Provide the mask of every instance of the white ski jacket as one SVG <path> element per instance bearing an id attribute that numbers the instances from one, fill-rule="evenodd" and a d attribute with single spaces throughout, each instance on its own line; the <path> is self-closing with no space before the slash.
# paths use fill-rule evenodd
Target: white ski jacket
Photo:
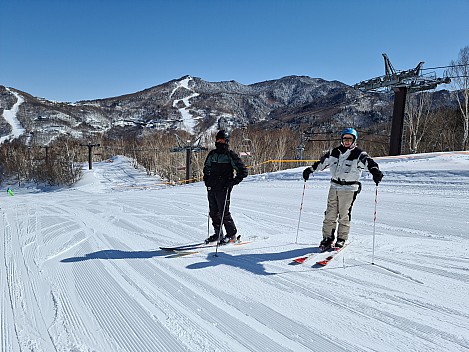
<path id="1" fill-rule="evenodd" d="M 357 147 L 347 148 L 340 146 L 333 149 L 322 156 L 320 160 L 311 166 L 311 171 L 321 171 L 330 166 L 331 178 L 331 187 L 343 190 L 358 191 L 360 187 L 360 183 L 359 181 L 363 171 L 366 167 L 372 175 L 377 172 L 380 172 L 377 164 L 368 154 Z"/>

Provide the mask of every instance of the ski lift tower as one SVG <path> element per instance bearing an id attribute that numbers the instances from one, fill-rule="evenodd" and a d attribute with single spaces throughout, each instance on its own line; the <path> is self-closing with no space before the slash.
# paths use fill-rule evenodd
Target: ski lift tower
<path id="1" fill-rule="evenodd" d="M 384 52 L 385 75 L 377 77 L 355 84 L 354 88 L 366 91 L 376 91 L 384 89 L 388 90 L 392 89 L 395 93 L 389 150 L 389 156 L 401 155 L 401 151 L 403 128 L 404 120 L 405 104 L 407 93 L 434 89 L 440 84 L 447 84 L 451 81 L 448 77 L 442 78 L 437 78 L 435 72 L 424 75 L 421 73 L 424 62 L 420 62 L 415 68 L 403 71 L 396 71 L 392 65 L 387 55 Z"/>
<path id="2" fill-rule="evenodd" d="M 313 136 L 314 134 L 313 129 L 311 126 L 308 130 L 304 130 L 300 135 L 300 142 L 297 148 L 296 147 L 297 155 L 296 153 L 298 161 L 299 160 L 303 160 L 303 153 L 305 149 L 305 143 L 313 140 Z"/>
<path id="3" fill-rule="evenodd" d="M 201 140 L 201 136 L 199 136 L 193 144 L 189 139 L 185 144 L 180 137 L 176 134 L 176 138 L 178 146 L 170 149 L 171 152 L 186 152 L 186 176 L 185 183 L 190 183 L 191 175 L 191 166 L 192 152 L 199 152 L 208 150 L 208 148 L 200 146 Z"/>
<path id="4" fill-rule="evenodd" d="M 80 144 L 80 146 L 87 147 L 88 147 L 88 158 L 89 170 L 92 170 L 92 148 L 95 147 L 100 147 L 100 144 L 95 144 L 89 143 L 87 144 Z"/>

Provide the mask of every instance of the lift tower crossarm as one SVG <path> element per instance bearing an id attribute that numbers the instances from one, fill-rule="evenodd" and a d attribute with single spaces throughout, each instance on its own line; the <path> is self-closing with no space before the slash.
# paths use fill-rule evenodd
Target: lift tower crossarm
<path id="1" fill-rule="evenodd" d="M 392 65 L 387 55 L 383 53 L 385 68 L 385 75 L 377 77 L 355 84 L 353 88 L 369 91 L 374 91 L 380 89 L 391 89 L 395 92 L 394 99 L 394 104 L 391 131 L 389 155 L 400 155 L 401 150 L 405 105 L 406 95 L 413 92 L 425 90 L 434 89 L 439 84 L 444 83 L 446 84 L 450 82 L 450 78 L 443 78 L 429 77 L 424 77 L 421 73 L 424 62 L 422 60 L 415 68 L 403 71 L 396 71 Z"/>

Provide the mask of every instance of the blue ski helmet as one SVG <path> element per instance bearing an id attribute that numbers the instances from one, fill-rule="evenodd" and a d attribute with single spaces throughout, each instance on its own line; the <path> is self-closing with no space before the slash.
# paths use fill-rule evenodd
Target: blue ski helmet
<path id="1" fill-rule="evenodd" d="M 358 138 L 358 132 L 353 128 L 345 128 L 341 133 L 341 139 L 346 134 L 352 135 L 354 138 L 353 144 L 354 143 L 356 143 Z"/>

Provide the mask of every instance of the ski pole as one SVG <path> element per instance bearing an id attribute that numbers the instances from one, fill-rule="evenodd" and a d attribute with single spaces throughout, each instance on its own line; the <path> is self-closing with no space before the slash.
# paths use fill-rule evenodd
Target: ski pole
<path id="1" fill-rule="evenodd" d="M 299 232 L 300 222 L 302 211 L 304 197 L 306 186 L 306 181 L 305 179 L 304 184 L 302 195 L 300 207 L 299 217 L 298 221 L 296 237 L 295 243 L 298 243 L 298 236 Z"/>
<path id="2" fill-rule="evenodd" d="M 374 216 L 373 233 L 372 256 L 372 260 L 371 264 L 374 265 L 374 259 L 375 245 L 375 241 L 376 223 L 377 205 L 378 187 L 378 185 L 376 185 L 375 195 L 374 206 Z"/>
<path id="3" fill-rule="evenodd" d="M 218 253 L 218 249 L 222 236 L 221 236 L 223 233 L 223 223 L 225 212 L 228 196 L 230 189 L 228 186 L 225 198 L 225 200 L 222 215 L 221 219 L 220 226 L 219 234 L 216 247 L 216 252 L 214 256 L 218 256 L 217 253 Z"/>

